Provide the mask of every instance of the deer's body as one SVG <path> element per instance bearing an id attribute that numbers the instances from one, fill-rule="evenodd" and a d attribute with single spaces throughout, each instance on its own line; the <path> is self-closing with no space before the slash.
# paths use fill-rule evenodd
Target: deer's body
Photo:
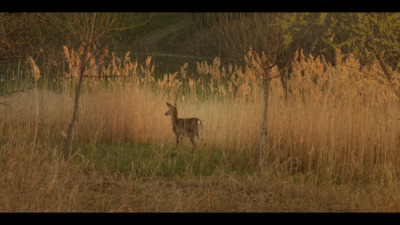
<path id="1" fill-rule="evenodd" d="M 182 141 L 183 137 L 189 137 L 193 146 L 192 154 L 195 148 L 196 148 L 195 137 L 196 136 L 204 143 L 204 138 L 202 135 L 203 126 L 203 122 L 200 119 L 196 118 L 178 118 L 177 107 L 167 103 L 168 108 L 170 109 L 164 114 L 167 116 L 171 116 L 171 119 L 173 127 L 172 129 L 176 136 L 176 140 L 177 148 L 178 150 Z"/>

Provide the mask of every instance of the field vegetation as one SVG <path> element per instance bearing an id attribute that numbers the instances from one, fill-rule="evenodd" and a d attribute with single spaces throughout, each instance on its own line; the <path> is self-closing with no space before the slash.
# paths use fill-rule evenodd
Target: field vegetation
<path id="1" fill-rule="evenodd" d="M 400 177 L 399 98 L 400 74 L 395 66 L 382 67 L 381 56 L 366 62 L 354 53 L 343 53 L 339 47 L 335 49 L 332 58 L 326 59 L 323 54 L 315 55 L 298 48 L 289 59 L 287 73 L 280 64 L 270 66 L 269 100 L 266 145 L 261 160 L 258 153 L 264 106 L 263 77 L 256 49 L 251 47 L 242 54 L 242 60 L 236 63 L 221 56 L 208 60 L 177 64 L 177 71 L 158 72 L 153 57 L 137 58 L 129 51 L 123 52 L 103 51 L 98 57 L 92 52 L 83 74 L 77 121 L 74 125 L 71 159 L 64 161 L 68 126 L 71 121 L 84 51 L 64 44 L 55 54 L 63 57 L 53 67 L 50 60 L 39 60 L 31 57 L 15 66 L 10 63 L 4 70 L 0 125 L 0 211 L 7 212 L 272 212 L 352 212 L 399 211 L 400 207 Z M 170 118 L 163 115 L 168 109 L 165 102 L 178 103 L 178 117 L 198 117 L 203 121 L 206 146 L 199 146 L 192 156 L 190 141 L 186 138 L 177 152 Z M 195 19 L 190 29 L 197 29 Z M 287 79 L 285 83 L 281 79 L 285 72 Z"/>

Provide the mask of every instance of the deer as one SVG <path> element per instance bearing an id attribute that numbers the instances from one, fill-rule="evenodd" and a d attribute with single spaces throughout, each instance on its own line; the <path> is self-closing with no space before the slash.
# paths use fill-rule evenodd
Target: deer
<path id="1" fill-rule="evenodd" d="M 172 125 L 173 125 L 172 129 L 176 136 L 176 147 L 179 152 L 180 145 L 184 136 L 189 137 L 193 147 L 192 150 L 192 156 L 196 147 L 195 136 L 201 141 L 202 141 L 203 145 L 205 146 L 204 138 L 202 134 L 203 127 L 203 123 L 200 119 L 196 118 L 178 118 L 178 116 L 177 105 L 171 105 L 170 103 L 166 102 L 167 105 L 169 109 L 165 114 L 165 116 L 171 116 Z"/>

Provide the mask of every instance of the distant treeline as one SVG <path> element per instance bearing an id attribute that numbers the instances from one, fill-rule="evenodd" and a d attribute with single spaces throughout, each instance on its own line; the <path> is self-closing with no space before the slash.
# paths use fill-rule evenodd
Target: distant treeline
<path id="1" fill-rule="evenodd" d="M 63 45 L 72 46 L 77 48 L 82 44 L 81 39 L 82 34 L 80 28 L 85 27 L 85 23 L 89 23 L 84 18 L 83 13 L 10 13 L 4 12 L 0 14 L 0 64 L 5 64 L 18 61 L 18 59 L 30 56 L 36 57 L 41 54 L 52 59 L 63 58 L 60 50 Z M 96 20 L 96 26 L 104 28 L 107 27 L 109 32 L 105 33 L 102 37 L 102 42 L 108 44 L 112 43 L 117 44 L 111 40 L 115 37 L 118 36 L 119 32 L 144 24 L 151 18 L 152 13 L 99 13 Z"/>
<path id="2" fill-rule="evenodd" d="M 193 48 L 200 54 L 214 54 L 226 59 L 235 61 L 241 60 L 250 47 L 258 51 L 267 51 L 278 46 L 282 50 L 277 58 L 281 61 L 291 60 L 297 50 L 303 49 L 306 54 L 323 55 L 327 62 L 335 64 L 335 49 L 340 49 L 343 55 L 354 54 L 362 64 L 368 64 L 377 59 L 382 65 L 389 66 L 396 70 L 399 66 L 400 46 L 399 38 L 400 32 L 400 13 L 271 13 L 250 13 L 193 13 L 191 19 L 195 23 L 192 41 Z M 276 39 L 275 46 L 270 46 L 271 39 Z M 271 35 L 272 29 L 277 27 L 279 31 Z"/>
<path id="3" fill-rule="evenodd" d="M 296 51 L 303 48 L 304 54 L 323 55 L 327 62 L 335 64 L 335 49 L 340 49 L 343 55 L 354 54 L 361 64 L 369 64 L 376 59 L 387 73 L 392 69 L 399 69 L 400 45 L 399 37 L 400 33 L 400 13 L 248 13 L 186 13 L 190 37 L 187 41 L 186 45 L 190 51 L 200 56 L 220 57 L 225 61 L 238 63 L 243 61 L 243 56 L 250 48 L 272 54 L 276 57 L 278 66 L 283 67 L 292 60 Z M 71 13 L 0 13 L 0 64 L 15 62 L 20 58 L 43 55 L 52 59 L 62 58 L 60 51 L 61 46 L 65 45 L 77 48 L 82 44 L 79 38 L 79 31 L 74 30 L 74 26 L 82 28 L 87 21 L 80 20 Z M 101 36 L 103 44 L 110 44 L 117 45 L 115 38 L 124 30 L 146 24 L 152 17 L 152 13 L 100 13 L 96 20 L 96 26 L 107 26 L 108 32 Z"/>

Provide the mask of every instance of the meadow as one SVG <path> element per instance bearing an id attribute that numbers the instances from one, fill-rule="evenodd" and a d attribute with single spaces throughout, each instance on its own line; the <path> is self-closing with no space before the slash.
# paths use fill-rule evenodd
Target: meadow
<path id="1" fill-rule="evenodd" d="M 37 80 L 37 87 L 2 98 L 0 128 L 0 211 L 5 212 L 374 212 L 395 212 L 400 210 L 399 171 L 399 101 L 400 73 L 392 71 L 392 81 L 386 79 L 377 62 L 362 66 L 354 56 L 343 56 L 337 52 L 335 65 L 328 63 L 320 56 L 304 55 L 302 50 L 298 51 L 291 66 L 286 95 L 279 78 L 271 79 L 268 118 L 268 135 L 261 171 L 257 171 L 257 154 L 264 106 L 261 74 L 252 66 L 253 52 L 249 52 L 243 65 L 226 64 L 219 58 L 209 61 L 197 62 L 196 68 L 190 68 L 188 64 L 182 64 L 176 72 L 155 75 L 151 56 L 142 61 L 132 61 L 129 52 L 120 57 L 112 53 L 106 55 L 107 63 L 91 62 L 87 71 L 81 96 L 78 121 L 75 128 L 72 157 L 68 164 L 63 159 L 67 127 L 72 115 L 74 89 L 77 82 L 78 53 L 65 47 L 65 72 L 56 79 L 48 79 L 42 70 L 42 77 Z M 168 110 L 165 102 L 178 103 L 178 117 L 197 117 L 203 120 L 206 146 L 198 147 L 192 156 L 190 142 L 186 137 L 180 150 L 176 150 L 171 120 L 163 114 Z M 35 83 L 28 65 L 23 80 L 27 84 Z M 278 67 L 271 68 L 271 77 L 279 76 Z M 10 79 L 12 87 L 18 81 Z M 107 77 L 98 78 L 98 72 Z M 16 72 L 10 69 L 10 77 Z"/>

